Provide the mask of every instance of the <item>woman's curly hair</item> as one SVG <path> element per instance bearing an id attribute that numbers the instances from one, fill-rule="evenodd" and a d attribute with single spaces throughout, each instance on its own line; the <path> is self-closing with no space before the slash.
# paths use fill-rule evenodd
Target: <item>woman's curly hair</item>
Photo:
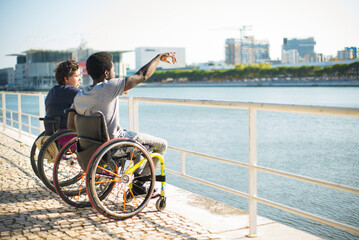
<path id="1" fill-rule="evenodd" d="M 65 85 L 65 77 L 67 78 L 71 78 L 75 72 L 76 71 L 79 69 L 79 64 L 74 60 L 70 59 L 60 63 L 54 71 L 55 71 L 55 78 L 59 85 Z"/>

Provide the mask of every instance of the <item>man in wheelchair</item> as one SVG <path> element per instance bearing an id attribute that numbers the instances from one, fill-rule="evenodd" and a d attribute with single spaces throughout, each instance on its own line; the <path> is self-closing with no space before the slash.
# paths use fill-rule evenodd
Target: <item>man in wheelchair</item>
<path id="1" fill-rule="evenodd" d="M 76 96 L 72 107 L 79 115 L 90 116 L 93 111 L 99 111 L 103 113 L 108 135 L 110 139 L 125 137 L 135 140 L 144 145 L 148 145 L 155 152 L 164 155 L 167 149 L 167 141 L 144 133 L 128 131 L 122 128 L 119 123 L 119 114 L 117 102 L 117 97 L 123 94 L 139 84 L 147 80 L 155 71 L 160 62 L 165 62 L 175 64 L 177 60 L 174 52 L 159 54 L 144 66 L 135 74 L 123 79 L 115 78 L 115 74 L 112 55 L 106 52 L 99 52 L 90 56 L 86 63 L 87 72 L 91 77 L 93 81 L 93 85 L 84 87 Z M 67 127 L 71 130 L 76 131 L 74 120 L 75 113 L 70 111 L 68 118 Z M 138 195 L 147 193 L 147 189 L 144 183 L 137 182 L 135 191 Z M 136 174 L 145 174 L 150 169 L 147 163 L 143 170 Z M 159 164 L 159 159 L 153 158 L 155 166 Z"/>

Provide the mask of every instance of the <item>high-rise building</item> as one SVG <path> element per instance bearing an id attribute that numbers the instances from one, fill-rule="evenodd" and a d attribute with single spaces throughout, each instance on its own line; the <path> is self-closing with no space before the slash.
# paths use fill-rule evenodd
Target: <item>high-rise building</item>
<path id="1" fill-rule="evenodd" d="M 270 62 L 269 51 L 269 41 L 263 41 L 255 40 L 253 36 L 245 36 L 244 38 L 238 39 L 231 38 L 226 40 L 225 45 L 225 63 L 233 65 L 242 64 L 252 64 L 266 62 Z"/>
<path id="2" fill-rule="evenodd" d="M 184 68 L 186 67 L 185 54 L 185 48 L 175 47 L 139 47 L 135 49 L 136 67 L 136 71 L 146 64 L 151 60 L 157 55 L 161 53 L 170 52 L 176 52 L 176 55 L 177 63 L 173 65 L 174 64 L 169 64 L 160 62 L 157 69 L 167 69 Z"/>
<path id="3" fill-rule="evenodd" d="M 337 58 L 340 59 L 353 59 L 358 58 L 358 48 L 356 47 L 345 47 L 344 50 L 342 50 L 338 51 Z"/>
<path id="4" fill-rule="evenodd" d="M 283 39 L 282 52 L 282 57 L 289 51 L 291 50 L 295 50 L 299 53 L 299 57 L 297 62 L 285 62 L 285 59 L 281 58 L 283 63 L 292 63 L 303 62 L 306 57 L 308 54 L 312 56 L 315 54 L 314 48 L 316 44 L 316 43 L 313 37 L 309 37 L 311 38 L 301 39 L 296 39 L 298 38 L 290 39 L 285 38 Z"/>

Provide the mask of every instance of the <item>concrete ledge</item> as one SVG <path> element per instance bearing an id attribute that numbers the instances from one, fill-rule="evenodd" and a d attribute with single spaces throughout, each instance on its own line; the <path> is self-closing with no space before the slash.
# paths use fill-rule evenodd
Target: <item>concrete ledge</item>
<path id="1" fill-rule="evenodd" d="M 172 185 L 166 184 L 167 206 L 166 210 L 174 212 L 188 219 L 201 225 L 206 228 L 211 230 L 212 233 L 222 237 L 222 239 L 253 239 L 253 237 L 248 237 L 249 230 L 248 221 L 248 213 L 246 212 L 216 201 L 204 197 L 176 187 Z M 266 218 L 258 216 L 257 235 L 254 239 L 279 240 L 298 239 L 314 240 L 321 239 L 321 238 L 299 230 L 287 226 Z"/>

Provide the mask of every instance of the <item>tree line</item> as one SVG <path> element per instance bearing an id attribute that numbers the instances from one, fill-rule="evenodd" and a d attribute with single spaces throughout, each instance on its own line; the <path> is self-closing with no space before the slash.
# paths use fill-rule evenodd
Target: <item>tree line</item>
<path id="1" fill-rule="evenodd" d="M 359 61 L 349 64 L 334 64 L 336 65 L 322 67 L 316 66 L 286 67 L 273 67 L 269 64 L 264 63 L 252 65 L 236 65 L 235 68 L 226 70 L 202 70 L 196 69 L 170 70 L 164 71 L 160 70 L 156 71 L 152 77 L 147 81 L 152 82 L 160 82 L 173 81 L 177 82 L 184 81 L 222 81 L 233 80 L 248 81 L 256 79 L 267 80 L 275 80 L 282 79 L 291 80 L 295 79 L 299 80 L 318 79 L 359 79 Z"/>

